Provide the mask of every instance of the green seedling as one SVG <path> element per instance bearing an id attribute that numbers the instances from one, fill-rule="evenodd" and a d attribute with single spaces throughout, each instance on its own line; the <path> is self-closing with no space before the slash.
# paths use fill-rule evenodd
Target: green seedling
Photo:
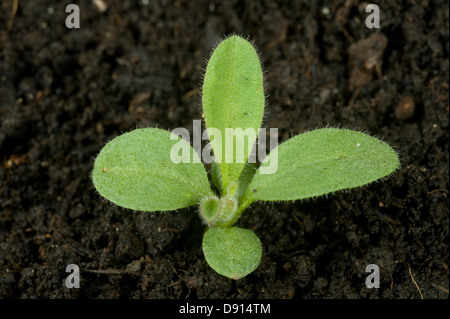
<path id="1" fill-rule="evenodd" d="M 248 132 L 258 132 L 262 123 L 265 104 L 262 70 L 258 54 L 248 41 L 238 36 L 231 36 L 220 43 L 214 51 L 208 63 L 204 78 L 202 99 L 204 119 L 214 156 L 212 164 L 211 175 L 216 191 L 212 190 L 207 172 L 198 154 L 187 141 L 168 131 L 155 128 L 137 129 L 119 136 L 106 144 L 96 159 L 92 175 L 94 185 L 101 195 L 119 206 L 133 210 L 149 212 L 175 210 L 198 204 L 199 213 L 206 226 L 202 246 L 207 263 L 219 274 L 234 279 L 242 278 L 255 270 L 260 263 L 262 252 L 261 242 L 253 231 L 234 226 L 244 210 L 255 201 L 291 201 L 316 197 L 341 190 L 358 187 L 388 176 L 399 167 L 399 159 L 395 151 L 387 144 L 364 133 L 346 129 L 330 128 L 319 129 L 298 135 L 273 148 L 259 166 L 249 161 L 250 152 L 256 143 L 257 135 Z M 188 150 L 190 161 L 173 161 L 170 155 L 174 148 Z M 273 159 L 278 162 L 277 169 L 269 173 L 263 171 Z M 245 146 L 238 156 L 234 151 L 235 145 Z M 230 146 L 230 128 L 233 133 Z M 239 139 L 247 143 L 238 144 Z"/>

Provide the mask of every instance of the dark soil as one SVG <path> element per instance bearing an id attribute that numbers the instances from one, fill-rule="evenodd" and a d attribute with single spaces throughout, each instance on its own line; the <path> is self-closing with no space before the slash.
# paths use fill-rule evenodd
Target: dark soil
<path id="1" fill-rule="evenodd" d="M 93 1 L 18 1 L 18 11 L 12 15 L 14 0 L 0 3 L 0 298 L 440 298 L 448 298 L 449 278 L 449 5 L 447 1 L 385 1 L 381 3 L 381 29 L 367 29 L 365 7 L 358 1 L 330 0 L 322 3 L 283 1 L 246 2 L 236 1 L 134 1 L 104 0 L 108 10 L 100 13 Z M 250 36 L 261 53 L 266 73 L 267 110 L 264 127 L 279 127 L 280 141 L 300 132 L 329 125 L 365 130 L 392 144 L 401 156 L 401 169 L 381 182 L 312 200 L 292 203 L 253 203 L 237 224 L 254 230 L 263 244 L 263 259 L 257 271 L 235 282 L 217 274 L 206 264 L 201 248 L 203 226 L 194 207 L 176 212 L 141 213 L 124 210 L 101 198 L 93 188 L 90 174 L 95 156 L 105 143 L 121 133 L 139 127 L 192 128 L 192 120 L 201 118 L 200 84 L 202 71 L 213 46 L 225 35 L 234 33 Z M 67 29 L 65 6 L 70 2 L 80 4 L 81 29 Z M 366 288 L 366 268 L 370 263 L 380 266 L 381 288 Z M 78 264 L 81 274 L 80 289 L 65 286 L 67 264 Z"/>

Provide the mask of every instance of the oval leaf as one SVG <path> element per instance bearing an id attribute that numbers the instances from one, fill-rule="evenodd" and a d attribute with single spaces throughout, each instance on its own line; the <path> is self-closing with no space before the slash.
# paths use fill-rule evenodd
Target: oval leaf
<path id="1" fill-rule="evenodd" d="M 215 227 L 207 230 L 203 238 L 203 242 L 202 246 L 206 261 L 217 273 L 232 279 L 239 279 L 253 272 L 258 266 L 260 262 L 262 254 L 262 248 L 260 240 L 251 230 L 235 227 Z"/>
<path id="2" fill-rule="evenodd" d="M 189 144 L 178 136 L 172 135 L 169 131 L 153 128 L 137 129 L 119 136 L 106 144 L 96 159 L 92 176 L 94 185 L 101 195 L 119 206 L 140 211 L 162 211 L 178 209 L 197 204 L 203 196 L 212 195 L 206 171 L 197 154 Z M 190 163 L 174 163 L 171 159 L 171 150 L 178 143 L 176 150 L 181 149 L 190 153 Z"/>
<path id="3" fill-rule="evenodd" d="M 258 132 L 262 122 L 265 100 L 263 86 L 263 77 L 259 57 L 252 45 L 244 39 L 238 36 L 232 36 L 220 43 L 213 53 L 208 63 L 204 78 L 202 100 L 205 122 L 210 138 L 216 161 L 219 165 L 222 174 L 223 190 L 225 195 L 229 186 L 236 182 L 247 160 L 258 135 Z"/>
<path id="4" fill-rule="evenodd" d="M 356 131 L 344 129 L 325 128 L 298 135 L 281 144 L 266 157 L 254 177 L 245 195 L 247 200 L 279 201 L 284 200 L 298 200 L 322 195 L 339 190 L 348 189 L 364 185 L 391 174 L 399 167 L 399 159 L 397 153 L 387 144 L 366 134 Z M 262 167 L 274 166 L 275 161 L 279 163 L 276 171 L 271 174 L 261 174 Z"/>

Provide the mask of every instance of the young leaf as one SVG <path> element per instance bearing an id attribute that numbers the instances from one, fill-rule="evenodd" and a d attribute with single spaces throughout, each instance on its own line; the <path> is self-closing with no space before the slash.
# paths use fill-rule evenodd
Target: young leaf
<path id="1" fill-rule="evenodd" d="M 228 222 L 232 220 L 237 210 L 238 206 L 237 200 L 232 196 L 219 198 L 214 196 L 212 197 L 204 197 L 201 201 L 199 205 L 199 209 L 200 215 L 203 220 L 208 226 L 212 227 L 221 225 Z"/>
<path id="2" fill-rule="evenodd" d="M 202 197 L 214 195 L 211 190 L 206 171 L 197 154 L 187 142 L 165 130 L 153 128 L 137 129 L 119 136 L 106 144 L 96 159 L 92 175 L 94 185 L 101 195 L 117 205 L 134 210 L 145 211 L 160 211 L 173 210 L 198 204 Z M 171 151 L 173 146 L 180 142 L 184 148 L 189 150 L 192 163 L 174 163 L 171 159 Z"/>
<path id="3" fill-rule="evenodd" d="M 236 198 L 237 198 L 239 202 L 240 200 L 247 190 L 250 183 L 257 170 L 257 164 L 255 163 L 250 163 L 248 162 L 245 166 L 239 178 L 238 183 L 238 188 L 236 194 Z"/>
<path id="4" fill-rule="evenodd" d="M 222 188 L 222 178 L 220 168 L 218 164 L 214 161 L 211 164 L 211 178 L 215 187 L 220 193 L 221 194 L 223 193 Z"/>
<path id="5" fill-rule="evenodd" d="M 203 242 L 202 246 L 206 261 L 218 273 L 232 279 L 238 279 L 243 277 L 254 271 L 258 266 L 260 262 L 262 254 L 262 248 L 260 240 L 251 230 L 235 227 L 215 227 L 208 229 L 203 238 Z"/>
<path id="6" fill-rule="evenodd" d="M 237 181 L 255 142 L 264 112 L 264 104 L 263 77 L 259 58 L 253 46 L 246 40 L 238 36 L 232 36 L 220 43 L 213 53 L 208 63 L 204 79 L 202 99 L 205 122 L 216 160 L 220 167 L 222 178 L 222 186 L 223 195 L 227 193 L 228 187 Z M 243 145 L 239 146 L 237 141 L 241 141 Z"/>
<path id="7" fill-rule="evenodd" d="M 352 130 L 331 128 L 325 128 L 298 135 L 281 144 L 266 157 L 261 166 L 266 165 L 269 160 L 274 160 L 274 156 L 278 156 L 278 170 L 272 174 L 260 174 L 259 170 L 255 175 L 244 197 L 247 207 L 249 202 L 256 200 L 270 201 L 295 200 L 313 197 L 344 189 L 354 188 L 374 181 L 390 174 L 398 168 L 399 162 L 397 153 L 387 144 L 366 134 Z"/>

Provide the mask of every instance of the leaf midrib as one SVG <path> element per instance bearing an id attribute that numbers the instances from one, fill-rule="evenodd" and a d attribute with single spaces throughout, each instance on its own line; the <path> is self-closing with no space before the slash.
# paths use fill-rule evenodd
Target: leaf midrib
<path id="1" fill-rule="evenodd" d="M 224 185 L 227 186 L 230 184 L 231 174 L 230 163 L 225 163 L 226 154 L 225 152 L 226 148 L 225 143 L 227 137 L 225 132 L 227 127 L 232 128 L 232 122 L 231 120 L 235 111 L 236 106 L 235 103 L 236 94 L 235 89 L 236 86 L 230 83 L 230 89 L 231 94 L 230 103 L 230 107 L 227 107 L 227 122 L 228 126 L 223 128 L 222 152 L 222 161 L 225 172 L 226 178 Z M 235 76 L 236 70 L 235 60 L 236 62 L 236 40 L 232 44 L 232 56 L 231 58 L 233 62 L 232 65 L 229 79 L 227 80 L 232 83 Z M 234 155 L 234 138 L 233 139 L 233 146 L 232 151 Z M 234 156 L 233 157 L 233 163 L 234 161 Z M 226 189 L 223 190 L 226 191 Z"/>

